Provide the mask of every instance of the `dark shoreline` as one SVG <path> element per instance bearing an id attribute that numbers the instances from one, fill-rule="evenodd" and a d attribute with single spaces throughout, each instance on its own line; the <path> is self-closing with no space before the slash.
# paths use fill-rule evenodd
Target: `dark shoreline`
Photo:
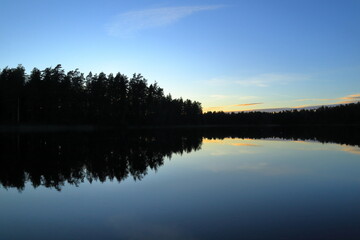
<path id="1" fill-rule="evenodd" d="M 4 133 L 9 132 L 19 132 L 23 133 L 28 132 L 82 132 L 105 131 L 109 131 L 113 130 L 117 131 L 126 130 L 148 130 L 171 129 L 211 129 L 215 128 L 220 129 L 242 129 L 247 128 L 251 129 L 260 128 L 305 128 L 307 127 L 312 128 L 317 127 L 321 128 L 342 127 L 360 127 L 360 124 L 250 124 L 228 125 L 161 125 L 134 125 L 124 126 L 102 125 L 78 124 L 22 124 L 18 125 L 0 125 L 0 132 Z"/>

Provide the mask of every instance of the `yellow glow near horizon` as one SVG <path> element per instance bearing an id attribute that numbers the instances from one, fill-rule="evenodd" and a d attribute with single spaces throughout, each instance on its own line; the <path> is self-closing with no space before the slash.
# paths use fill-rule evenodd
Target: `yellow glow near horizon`
<path id="1" fill-rule="evenodd" d="M 256 103 L 248 103 L 236 104 L 217 106 L 204 106 L 203 111 L 204 113 L 212 111 L 221 111 L 226 113 L 235 112 L 263 111 L 268 112 L 273 111 L 271 110 L 278 111 L 305 108 L 315 108 L 323 106 L 327 106 L 343 104 L 347 104 L 356 103 L 360 101 L 360 94 L 352 94 L 346 96 L 334 98 L 308 98 L 296 99 L 289 101 L 281 103 L 282 102 L 277 102 L 273 104 L 271 102 L 267 103 L 258 102 Z M 249 106 L 256 106 L 253 108 L 245 108 Z M 303 102 L 304 103 L 298 106 L 299 102 Z"/>

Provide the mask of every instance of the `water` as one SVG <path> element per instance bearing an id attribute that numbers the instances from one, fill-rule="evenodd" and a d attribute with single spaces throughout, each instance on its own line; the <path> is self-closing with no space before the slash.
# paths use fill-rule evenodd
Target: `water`
<path id="1" fill-rule="evenodd" d="M 119 133 L 27 133 L 21 134 L 3 133 L 0 138 L 0 186 L 0 239 L 204 239 L 360 239 L 360 166 L 359 129 L 350 128 L 322 129 L 245 128 L 241 129 L 199 129 L 165 130 Z"/>

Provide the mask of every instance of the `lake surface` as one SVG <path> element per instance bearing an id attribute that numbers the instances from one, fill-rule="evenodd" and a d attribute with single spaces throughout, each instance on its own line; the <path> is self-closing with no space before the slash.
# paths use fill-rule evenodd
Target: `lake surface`
<path id="1" fill-rule="evenodd" d="M 0 239 L 244 239 L 360 239 L 360 149 L 359 128 L 339 128 L 330 129 L 310 128 L 266 128 L 149 130 L 129 132 L 39 133 L 0 133 Z"/>

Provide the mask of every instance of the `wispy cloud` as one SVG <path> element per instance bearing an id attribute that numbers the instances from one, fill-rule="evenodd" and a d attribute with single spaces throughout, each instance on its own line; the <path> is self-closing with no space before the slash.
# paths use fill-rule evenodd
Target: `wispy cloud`
<path id="1" fill-rule="evenodd" d="M 294 101 L 303 101 L 301 102 L 310 101 L 338 101 L 334 104 L 344 104 L 351 103 L 355 102 L 360 101 L 360 94 L 353 94 L 342 97 L 334 98 L 310 98 L 298 99 Z M 300 105 L 302 106 L 297 106 L 299 107 L 310 106 L 308 105 Z"/>
<path id="2" fill-rule="evenodd" d="M 241 78 L 231 78 L 227 77 L 221 78 L 214 78 L 206 81 L 207 84 L 215 86 L 220 86 L 231 85 L 235 84 L 240 85 L 247 87 L 269 87 L 275 85 L 285 85 L 292 82 L 299 81 L 309 80 L 310 76 L 302 74 L 280 73 L 264 73 L 266 74 L 261 74 L 249 77 Z"/>
<path id="3" fill-rule="evenodd" d="M 237 104 L 232 106 L 236 106 L 239 107 L 244 106 L 249 106 L 262 104 L 264 103 L 247 103 L 245 104 Z"/>
<path id="4" fill-rule="evenodd" d="M 248 101 L 256 99 L 260 99 L 259 98 L 258 96 L 247 96 L 231 95 L 227 95 L 217 94 L 216 94 L 208 96 L 212 99 L 217 100 L 223 100 L 225 99 L 234 101 L 232 102 L 239 101 Z"/>
<path id="5" fill-rule="evenodd" d="M 264 103 L 259 102 L 253 103 L 248 103 L 231 105 L 211 107 L 204 108 L 205 112 L 209 111 L 213 111 L 236 112 L 251 112 L 255 111 L 264 112 L 276 112 L 296 110 L 305 109 L 316 109 L 320 107 L 325 106 L 329 107 L 338 106 L 342 104 L 346 104 L 353 103 L 360 101 L 360 94 L 353 94 L 342 97 L 325 99 L 319 98 L 310 98 L 293 100 L 297 102 L 302 101 L 306 102 L 307 101 L 316 101 L 319 103 L 304 104 L 296 106 L 288 107 L 275 108 L 253 109 L 236 109 L 236 107 L 243 107 L 259 105 Z"/>
<path id="6" fill-rule="evenodd" d="M 293 109 L 297 110 L 306 109 L 308 110 L 315 109 L 325 106 L 323 107 L 332 107 L 340 105 L 338 104 L 321 104 L 319 105 L 301 105 L 289 108 L 291 109 L 289 110 Z"/>
<path id="7" fill-rule="evenodd" d="M 295 108 L 301 108 L 308 107 L 308 105 L 300 105 L 298 106 L 293 107 Z"/>
<path id="8" fill-rule="evenodd" d="M 238 84 L 245 86 L 270 87 L 273 84 L 286 84 L 290 82 L 309 79 L 309 77 L 305 75 L 291 74 L 260 74 L 260 75 L 248 78 L 242 79 L 235 81 Z"/>
<path id="9" fill-rule="evenodd" d="M 223 7 L 223 5 L 210 5 L 206 6 L 193 6 L 171 7 L 156 8 L 143 10 L 126 12 L 121 14 L 117 15 L 107 27 L 107 31 L 109 35 L 116 36 L 127 37 L 132 36 L 142 30 L 147 29 L 166 26 L 174 23 L 185 17 L 200 11 L 205 11 L 217 9 Z"/>
<path id="10" fill-rule="evenodd" d="M 217 106 L 215 107 L 206 107 L 204 108 L 204 112 L 213 111 L 220 111 L 225 107 L 227 106 Z"/>
<path id="11" fill-rule="evenodd" d="M 302 99 L 297 99 L 294 101 L 327 101 L 336 100 L 334 99 L 328 99 L 314 98 L 306 98 Z"/>
<path id="12" fill-rule="evenodd" d="M 332 104 L 328 104 L 310 105 L 301 105 L 293 107 L 277 108 L 259 109 L 253 109 L 241 110 L 244 111 L 249 112 L 253 111 L 268 112 L 279 112 L 283 111 L 300 110 L 302 109 L 307 110 L 316 109 L 322 107 L 333 107 L 338 106 L 342 104 L 345 104 L 354 103 L 354 101 L 342 101 L 344 102 L 339 102 Z"/>
<path id="13" fill-rule="evenodd" d="M 260 112 L 278 112 L 292 110 L 295 108 L 289 108 L 283 107 L 285 108 L 272 108 L 256 109 L 249 109 L 238 111 L 236 112 L 255 112 L 253 111 Z M 231 112 L 235 112 L 233 111 L 228 111 Z"/>
<path id="14" fill-rule="evenodd" d="M 262 104 L 264 103 L 246 103 L 244 104 L 227 105 L 223 106 L 210 107 L 204 108 L 205 113 L 206 112 L 211 111 L 219 111 L 230 112 L 231 107 L 232 108 L 237 107 L 243 107 L 257 105 Z M 231 112 L 234 111 L 242 111 L 240 110 L 234 110 L 232 109 Z"/>
<path id="15" fill-rule="evenodd" d="M 340 98 L 340 99 L 347 100 L 352 100 L 357 101 L 355 100 L 360 100 L 360 94 L 352 94 L 354 95 L 349 95 L 345 97 Z"/>

